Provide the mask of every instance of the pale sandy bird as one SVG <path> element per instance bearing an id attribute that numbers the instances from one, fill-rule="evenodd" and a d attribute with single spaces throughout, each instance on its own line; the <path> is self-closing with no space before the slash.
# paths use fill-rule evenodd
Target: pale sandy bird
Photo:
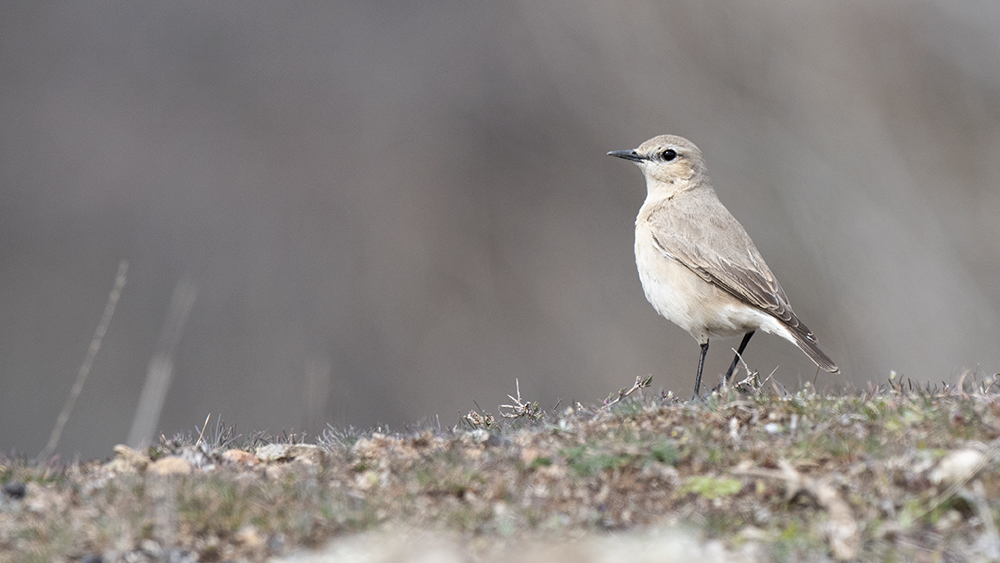
<path id="1" fill-rule="evenodd" d="M 798 346 L 824 371 L 839 372 L 838 366 L 818 348 L 816 338 L 793 312 L 784 292 L 743 227 L 719 201 L 706 173 L 706 167 L 701 151 L 688 140 L 678 136 L 664 135 L 650 139 L 633 150 L 610 151 L 609 155 L 632 161 L 643 171 L 647 185 L 647 195 L 635 222 L 635 252 L 638 271 L 646 297 L 659 314 L 684 329 L 700 343 L 701 351 L 695 385 L 695 397 L 699 393 L 703 367 L 710 338 L 744 335 L 735 357 L 726 374 L 727 382 L 756 329 L 780 336 Z"/>

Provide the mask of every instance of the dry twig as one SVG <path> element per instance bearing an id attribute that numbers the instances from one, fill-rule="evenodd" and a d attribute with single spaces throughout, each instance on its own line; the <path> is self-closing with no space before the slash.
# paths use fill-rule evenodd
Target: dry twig
<path id="1" fill-rule="evenodd" d="M 56 424 L 45 448 L 39 455 L 39 459 L 48 458 L 54 451 L 57 446 L 64 428 L 79 396 L 93 364 L 94 359 L 101 346 L 102 340 L 107 330 L 126 281 L 126 275 L 128 268 L 128 260 L 121 260 L 118 269 L 114 285 L 110 293 L 101 319 L 96 329 L 86 356 L 78 371 L 77 377 L 65 404 L 57 418 Z"/>
<path id="2" fill-rule="evenodd" d="M 511 409 L 509 413 L 501 411 L 501 415 L 505 418 L 509 419 L 526 418 L 537 420 L 541 416 L 539 407 L 537 402 L 529 403 L 524 403 L 520 395 L 519 384 L 519 380 L 515 379 L 517 397 L 508 395 L 513 404 L 500 405 L 499 409 Z"/>
<path id="3" fill-rule="evenodd" d="M 857 557 L 861 546 L 861 528 L 854 517 L 850 507 L 837 491 L 829 478 L 812 478 L 802 475 L 792 464 L 785 460 L 779 460 L 779 470 L 773 470 L 748 467 L 738 467 L 733 470 L 734 474 L 752 477 L 775 479 L 783 481 L 786 485 L 786 497 L 789 501 L 799 493 L 805 493 L 816 500 L 818 504 L 826 510 L 830 517 L 827 533 L 833 555 L 837 560 L 850 560 Z"/>
<path id="4" fill-rule="evenodd" d="M 649 386 L 652 380 L 652 375 L 649 375 L 644 378 L 641 376 L 637 376 L 635 382 L 632 387 L 626 390 L 626 388 L 621 388 L 618 392 L 616 397 L 615 394 L 611 394 L 604 402 L 603 408 L 608 408 L 636 391 Z"/>

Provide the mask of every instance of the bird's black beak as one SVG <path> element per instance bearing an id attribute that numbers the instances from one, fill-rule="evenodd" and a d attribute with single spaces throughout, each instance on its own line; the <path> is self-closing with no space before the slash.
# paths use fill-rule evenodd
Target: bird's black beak
<path id="1" fill-rule="evenodd" d="M 647 159 L 640 155 L 634 150 L 619 150 L 611 151 L 607 153 L 610 156 L 616 157 L 628 160 L 635 162 L 640 162 Z"/>

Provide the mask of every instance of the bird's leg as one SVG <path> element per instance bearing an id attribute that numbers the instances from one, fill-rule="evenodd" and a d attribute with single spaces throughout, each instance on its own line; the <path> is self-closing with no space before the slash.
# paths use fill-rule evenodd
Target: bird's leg
<path id="1" fill-rule="evenodd" d="M 751 337 L 754 335 L 755 331 L 750 331 L 744 335 L 744 336 L 733 360 L 725 376 L 724 383 L 728 383 L 734 371 L 736 366 L 742 355 Z"/>
<path id="2" fill-rule="evenodd" d="M 707 339 L 704 343 L 700 344 L 701 348 L 701 351 L 696 378 L 693 400 L 697 399 L 699 395 L 700 387 L 702 376 L 703 366 L 710 342 Z"/>

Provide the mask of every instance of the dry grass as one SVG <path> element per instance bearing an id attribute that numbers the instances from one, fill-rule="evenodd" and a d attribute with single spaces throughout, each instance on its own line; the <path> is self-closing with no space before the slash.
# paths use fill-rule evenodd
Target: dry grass
<path id="1" fill-rule="evenodd" d="M 996 525 L 1000 480 L 997 463 L 1000 432 L 1000 401 L 994 376 L 979 384 L 967 378 L 958 385 L 931 389 L 893 384 L 860 392 L 826 396 L 808 387 L 793 396 L 752 380 L 692 404 L 661 395 L 630 398 L 610 405 L 541 412 L 519 396 L 511 400 L 515 417 L 495 417 L 481 410 L 450 431 L 424 430 L 408 434 L 329 430 L 317 444 L 287 445 L 297 440 L 256 436 L 242 441 L 222 425 L 202 435 L 165 440 L 143 453 L 121 447 L 112 463 L 35 464 L 16 459 L 0 459 L 0 561 L 257 561 L 383 529 L 427 530 L 453 538 L 462 560 L 499 560 L 497 554 L 522 553 L 569 541 L 578 546 L 599 538 L 633 537 L 639 546 L 647 536 L 683 528 L 685 541 L 715 546 L 731 560 L 782 561 L 849 559 L 919 561 L 972 561 L 1000 556 Z M 604 549 L 595 545 L 573 561 L 592 561 Z"/>

